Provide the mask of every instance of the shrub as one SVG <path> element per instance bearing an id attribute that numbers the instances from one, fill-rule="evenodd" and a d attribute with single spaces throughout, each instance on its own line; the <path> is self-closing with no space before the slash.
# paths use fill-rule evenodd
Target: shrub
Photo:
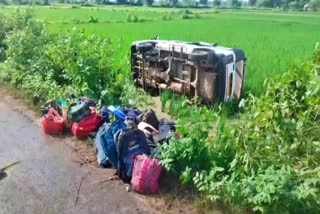
<path id="1" fill-rule="evenodd" d="M 94 5 L 88 2 L 83 2 L 85 3 L 81 3 L 81 6 L 86 7 L 94 7 Z"/>
<path id="2" fill-rule="evenodd" d="M 192 19 L 194 17 L 187 14 L 185 14 L 180 17 L 183 19 Z"/>
<path id="3" fill-rule="evenodd" d="M 73 92 L 78 95 L 85 95 L 101 101 L 103 103 L 119 103 L 122 94 L 124 81 L 124 75 L 119 72 L 118 67 L 114 62 L 113 53 L 113 49 L 110 40 L 101 38 L 93 35 L 87 36 L 82 32 L 75 29 L 64 35 L 52 36 L 48 35 L 42 24 L 34 21 L 31 17 L 21 14 L 18 19 L 14 18 L 11 24 L 12 31 L 6 35 L 4 42 L 7 48 L 6 53 L 7 58 L 6 65 L 7 69 L 1 70 L 1 78 L 11 82 L 31 96 L 34 101 L 43 101 L 49 98 L 64 97 L 69 93 Z"/>
<path id="4" fill-rule="evenodd" d="M 186 9 L 182 12 L 185 14 L 193 14 L 193 12 L 191 10 L 187 9 Z"/>
<path id="5" fill-rule="evenodd" d="M 161 162 L 168 170 L 173 172 L 180 178 L 183 183 L 191 183 L 209 199 L 213 201 L 222 201 L 246 208 L 251 207 L 253 211 L 271 213 L 318 213 L 320 209 L 319 205 L 320 191 L 320 176 L 319 172 L 320 154 L 320 79 L 319 75 L 320 47 L 317 43 L 313 62 L 300 62 L 293 65 L 287 73 L 266 82 L 267 90 L 265 94 L 259 98 L 251 95 L 240 103 L 243 110 L 240 120 L 229 124 L 225 123 L 224 117 L 212 116 L 214 112 L 205 110 L 199 114 L 195 111 L 198 107 L 189 108 L 189 114 L 185 113 L 178 120 L 178 130 L 187 138 L 180 141 L 173 140 L 170 144 L 161 146 Z M 209 134 L 212 130 L 210 121 L 217 119 L 217 127 L 215 133 Z M 202 158 L 206 159 L 205 164 Z M 210 137 L 212 134 L 215 138 Z"/>
<path id="6" fill-rule="evenodd" d="M 164 21 L 168 21 L 172 20 L 172 17 L 167 15 L 163 15 L 165 16 L 162 16 L 162 20 Z"/>
<path id="7" fill-rule="evenodd" d="M 128 14 L 127 18 L 127 22 L 135 22 L 133 23 L 138 22 L 142 22 L 145 20 L 141 19 L 139 21 L 139 19 L 136 15 L 132 15 Z"/>
<path id="8" fill-rule="evenodd" d="M 142 110 L 147 110 L 148 107 L 154 104 L 153 100 L 151 98 L 143 89 L 135 87 L 132 83 L 128 82 L 126 82 L 123 87 L 123 90 L 122 95 L 120 99 L 122 105 L 127 107 L 132 106 L 132 107 L 136 107 Z"/>
<path id="9" fill-rule="evenodd" d="M 138 22 L 139 20 L 137 16 L 135 15 L 133 15 L 132 20 L 132 22 Z"/>
<path id="10" fill-rule="evenodd" d="M 82 7 L 79 5 L 72 5 L 71 8 L 74 9 L 78 9 Z"/>
<path id="11" fill-rule="evenodd" d="M 89 23 L 98 23 L 98 19 L 91 16 L 90 15 Z"/>
<path id="12" fill-rule="evenodd" d="M 177 126 L 178 128 L 178 132 L 186 137 L 179 141 L 174 139 L 168 144 L 163 144 L 160 148 L 160 154 L 161 163 L 167 170 L 180 178 L 184 184 L 188 184 L 192 183 L 192 179 L 196 174 L 197 172 L 210 170 L 211 166 L 210 160 L 212 160 L 212 156 L 213 154 L 208 140 L 209 138 L 209 133 L 212 127 L 211 125 L 212 119 L 216 116 L 207 107 L 199 108 L 193 105 L 189 110 L 187 115 L 179 118 Z"/>
<path id="13" fill-rule="evenodd" d="M 131 22 L 131 15 L 129 13 L 127 16 L 127 22 Z"/>

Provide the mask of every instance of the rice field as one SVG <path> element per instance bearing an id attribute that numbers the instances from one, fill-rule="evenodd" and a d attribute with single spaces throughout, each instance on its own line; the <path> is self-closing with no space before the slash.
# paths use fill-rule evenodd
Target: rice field
<path id="1" fill-rule="evenodd" d="M 263 85 L 264 80 L 286 71 L 290 63 L 298 59 L 310 59 L 316 42 L 320 41 L 320 13 L 275 11 L 267 10 L 221 10 L 217 11 L 213 9 L 194 9 L 190 10 L 180 9 L 133 7 L 118 7 L 114 6 L 73 8 L 69 6 L 51 6 L 47 7 L 35 7 L 34 10 L 36 19 L 43 21 L 51 34 L 57 34 L 65 32 L 75 27 L 89 34 L 94 34 L 109 38 L 115 43 L 118 59 L 126 59 L 129 55 L 130 45 L 133 41 L 154 38 L 158 33 L 161 39 L 169 39 L 191 41 L 203 41 L 211 43 L 217 42 L 219 45 L 244 49 L 247 56 L 247 70 L 245 86 L 245 91 L 259 95 L 264 89 Z M 0 13 L 10 13 L 14 11 L 15 7 L 1 7 Z M 129 17 L 137 17 L 136 22 L 129 22 Z M 90 23 L 91 17 L 97 19 L 97 23 Z M 181 17 L 188 13 L 187 20 Z M 129 60 L 125 68 L 129 70 Z"/>

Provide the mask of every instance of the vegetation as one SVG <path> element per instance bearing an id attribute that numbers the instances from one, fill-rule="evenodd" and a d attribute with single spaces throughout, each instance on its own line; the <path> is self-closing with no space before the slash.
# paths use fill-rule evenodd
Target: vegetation
<path id="1" fill-rule="evenodd" d="M 0 35 L 5 35 L 4 39 L 1 41 L 2 47 L 6 54 L 5 69 L 1 71 L 1 78 L 10 82 L 30 95 L 35 102 L 44 101 L 49 98 L 68 97 L 68 93 L 72 92 L 79 95 L 86 95 L 102 102 L 119 104 L 123 89 L 122 85 L 125 85 L 124 71 L 121 72 L 121 61 L 114 62 L 113 51 L 114 45 L 111 44 L 110 40 L 95 36 L 86 36 L 82 31 L 73 30 L 64 35 L 50 36 L 41 23 L 34 21 L 31 14 L 28 10 L 26 14 L 22 13 L 17 13 L 13 16 L 1 19 L 3 30 Z"/>
<path id="2" fill-rule="evenodd" d="M 220 201 L 245 208 L 251 208 L 255 211 L 267 213 L 318 213 L 320 209 L 320 178 L 319 174 L 320 152 L 320 79 L 319 75 L 320 57 L 320 46 L 318 43 L 313 62 L 298 62 L 291 66 L 288 72 L 271 80 L 266 81 L 267 91 L 259 98 L 251 95 L 240 104 L 244 112 L 239 120 L 233 123 L 226 123 L 225 118 L 214 113 L 207 108 L 193 107 L 189 108 L 189 114 L 179 118 L 178 123 L 178 129 L 186 138 L 178 141 L 174 140 L 162 146 L 161 162 L 167 169 L 180 178 L 183 184 L 192 184 L 210 200 L 215 201 Z M 213 117 L 218 121 L 214 139 L 211 134 Z"/>
<path id="3" fill-rule="evenodd" d="M 118 0 L 114 1 L 104 0 L 83 0 L 79 1 L 63 0 L 6 0 L 0 0 L 0 4 L 7 5 L 13 4 L 18 5 L 44 5 L 55 4 L 73 4 L 72 8 L 76 8 L 78 4 L 79 5 L 85 7 L 92 7 L 96 5 L 121 5 L 142 6 L 155 7 L 194 8 L 208 8 L 212 6 L 218 7 L 229 8 L 251 7 L 274 8 L 281 8 L 285 10 L 289 9 L 294 10 L 302 10 L 311 9 L 315 11 L 320 9 L 319 0 L 249 0 L 248 2 L 236 0 L 229 0 L 225 1 L 215 0 L 212 2 L 208 2 L 208 0 L 202 0 L 198 1 L 192 0 L 162 0 L 158 1 L 150 0 Z M 309 3 L 309 9 L 304 7 Z"/>
<path id="4" fill-rule="evenodd" d="M 34 7 L 34 14 L 35 20 L 44 21 L 50 35 L 56 35 L 68 33 L 75 27 L 81 31 L 87 36 L 93 34 L 103 37 L 109 38 L 112 43 L 117 45 L 117 50 L 114 54 L 115 61 L 126 61 L 121 65 L 122 70 L 129 72 L 129 47 L 133 41 L 154 38 L 158 33 L 161 39 L 171 39 L 189 41 L 203 41 L 229 47 L 241 48 L 245 51 L 248 61 L 246 75 L 245 92 L 258 95 L 264 92 L 263 81 L 267 78 L 272 78 L 280 72 L 285 72 L 288 67 L 288 62 L 297 58 L 308 59 L 312 56 L 310 51 L 318 39 L 320 23 L 320 14 L 310 12 L 306 13 L 273 11 L 246 11 L 242 10 L 232 11 L 220 10 L 220 14 L 214 9 L 174 9 L 127 7 L 106 7 L 76 8 L 51 6 L 49 7 Z M 13 7 L 0 8 L 0 13 L 9 14 L 15 11 Z M 186 14 L 194 19 L 181 19 Z M 91 15 L 98 23 L 89 22 Z M 22 12 L 25 7 L 18 7 Z"/>
<path id="5" fill-rule="evenodd" d="M 142 91 L 135 88 L 129 83 L 128 47 L 133 40 L 154 36 L 155 23 L 160 34 L 169 39 L 201 40 L 213 42 L 212 35 L 228 46 L 243 48 L 246 52 L 250 63 L 246 81 L 248 96 L 240 105 L 241 111 L 240 120 L 230 121 L 221 113 L 224 109 L 215 109 L 191 104 L 188 100 L 178 98 L 167 93 L 162 94 L 162 108 L 178 118 L 178 130 L 184 138 L 180 140 L 173 140 L 160 148 L 161 161 L 168 171 L 180 178 L 182 183 L 193 187 L 202 193 L 208 200 L 222 202 L 259 212 L 282 213 L 319 213 L 320 189 L 319 159 L 320 155 L 320 47 L 318 43 L 312 62 L 305 60 L 313 56 L 305 51 L 318 39 L 318 34 L 319 16 L 315 14 L 299 14 L 293 13 L 291 17 L 283 16 L 283 13 L 232 12 L 223 14 L 212 10 L 173 10 L 169 13 L 160 9 L 147 11 L 144 15 L 153 21 L 140 23 L 139 11 L 109 8 L 109 13 L 95 9 L 67 8 L 69 9 L 35 8 L 35 18 L 29 10 L 11 15 L 0 15 L 0 57 L 1 63 L 0 80 L 10 82 L 30 96 L 36 104 L 50 98 L 66 97 L 70 93 L 89 96 L 106 104 L 136 105 L 138 103 L 149 103 L 150 99 Z M 86 31 L 69 28 L 75 25 L 73 10 L 78 10 L 79 29 L 86 27 Z M 199 19 L 183 20 L 181 15 L 194 16 L 199 13 Z M 287 67 L 287 62 L 298 56 L 303 59 Z M 48 32 L 44 23 L 36 20 L 47 18 Z M 0 9 L 6 13 L 11 12 L 12 8 Z M 207 28 L 214 22 L 216 28 Z M 67 9 L 69 14 L 60 17 Z M 170 17 L 170 21 L 164 20 L 163 16 Z M 93 32 L 102 35 L 96 36 L 89 33 Z M 249 92 L 262 95 L 257 97 Z M 191 33 L 185 29 L 194 29 Z M 111 38 L 105 39 L 105 34 Z M 265 77 L 271 78 L 265 82 Z M 81 19 L 87 20 L 83 24 Z"/>

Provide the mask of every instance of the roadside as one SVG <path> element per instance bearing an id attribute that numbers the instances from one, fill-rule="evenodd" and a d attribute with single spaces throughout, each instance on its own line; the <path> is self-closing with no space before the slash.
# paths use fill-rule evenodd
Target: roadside
<path id="1" fill-rule="evenodd" d="M 91 163 L 85 163 L 86 161 L 91 162 L 93 153 L 92 148 L 87 144 L 79 141 L 71 137 L 52 137 L 44 135 L 41 130 L 38 117 L 24 105 L 23 101 L 17 97 L 7 95 L 8 90 L 0 88 L 2 96 L 0 103 L 0 137 L 1 141 L 0 154 L 0 167 L 17 160 L 22 162 L 6 170 L 8 177 L 0 180 L 0 207 L 2 213 L 160 213 L 155 210 L 144 200 L 144 196 L 138 194 L 126 192 L 123 183 L 119 181 L 110 181 L 99 183 L 113 175 L 114 171 L 98 168 L 95 162 Z"/>
<path id="2" fill-rule="evenodd" d="M 194 213 L 201 212 L 194 205 L 187 193 L 184 195 L 178 192 L 178 188 L 165 179 L 162 194 L 147 196 L 125 190 L 125 185 L 120 181 L 115 180 L 109 181 L 108 178 L 112 176 L 115 171 L 111 169 L 103 169 L 98 166 L 93 148 L 88 142 L 79 140 L 67 133 L 62 136 L 53 137 L 42 134 L 39 117 L 34 111 L 34 106 L 26 100 L 13 89 L 9 89 L 5 86 L 0 86 L 0 92 L 2 96 L 0 103 L 0 168 L 5 165 L 17 161 L 22 161 L 6 170 L 8 177 L 0 180 L 0 208 L 5 213 L 123 213 Z"/>

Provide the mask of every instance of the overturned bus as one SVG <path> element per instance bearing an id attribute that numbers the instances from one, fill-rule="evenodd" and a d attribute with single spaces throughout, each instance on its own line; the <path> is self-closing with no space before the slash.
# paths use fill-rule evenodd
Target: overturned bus
<path id="1" fill-rule="evenodd" d="M 141 86 L 146 90 L 155 89 L 166 89 L 200 100 L 201 102 L 211 104 L 217 102 L 222 102 L 239 99 L 243 88 L 246 66 L 246 58 L 244 52 L 239 49 L 228 48 L 202 42 L 192 43 L 177 41 L 168 41 L 156 40 L 135 41 L 131 47 L 131 66 L 132 78 L 135 84 Z"/>

